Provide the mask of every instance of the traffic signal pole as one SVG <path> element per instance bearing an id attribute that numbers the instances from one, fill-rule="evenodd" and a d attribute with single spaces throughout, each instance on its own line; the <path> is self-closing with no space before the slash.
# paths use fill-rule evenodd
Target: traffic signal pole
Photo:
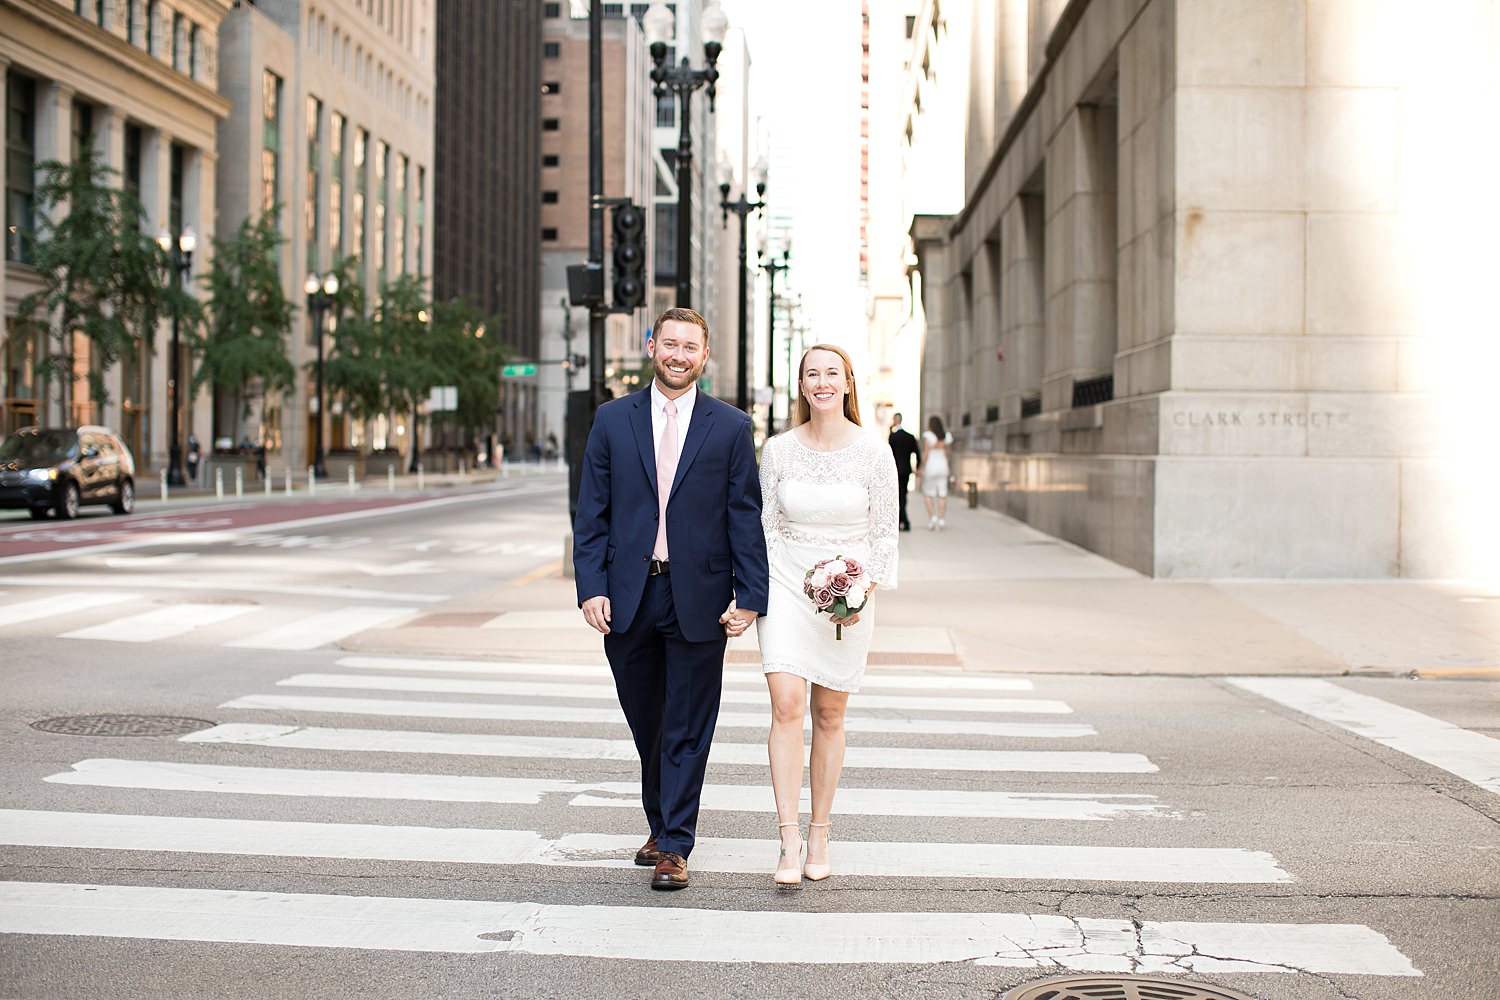
<path id="1" fill-rule="evenodd" d="M 590 81 L 589 85 L 590 181 L 589 264 L 602 272 L 604 257 L 604 206 L 601 201 L 604 187 L 602 104 L 602 7 L 599 2 L 589 4 L 589 51 Z M 594 410 L 605 401 L 605 319 L 609 312 L 601 293 L 590 305 L 589 323 L 590 387 L 589 411 L 591 417 Z"/>

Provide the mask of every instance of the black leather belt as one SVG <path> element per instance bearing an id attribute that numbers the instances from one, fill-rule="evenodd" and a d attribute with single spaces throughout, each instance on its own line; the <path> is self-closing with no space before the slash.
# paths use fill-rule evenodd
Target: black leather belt
<path id="1" fill-rule="evenodd" d="M 649 564 L 648 573 L 648 577 L 669 574 L 669 562 L 667 561 L 651 558 Z"/>

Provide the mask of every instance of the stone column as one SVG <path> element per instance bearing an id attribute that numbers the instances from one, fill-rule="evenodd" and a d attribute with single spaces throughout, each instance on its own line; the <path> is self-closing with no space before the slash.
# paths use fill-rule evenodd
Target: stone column
<path id="1" fill-rule="evenodd" d="M 1043 282 L 1044 228 L 1041 197 L 1022 193 L 1008 206 L 1001 218 L 1002 285 L 1001 298 L 1001 343 L 1007 356 L 1001 367 L 1002 420 L 1020 420 L 1022 399 L 1040 394 L 1043 380 L 1045 353 L 1045 301 Z"/>

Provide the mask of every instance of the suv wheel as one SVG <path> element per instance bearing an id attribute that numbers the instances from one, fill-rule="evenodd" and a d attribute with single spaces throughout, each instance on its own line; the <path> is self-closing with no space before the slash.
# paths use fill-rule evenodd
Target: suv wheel
<path id="1" fill-rule="evenodd" d="M 55 508 L 58 519 L 73 519 L 77 517 L 80 504 L 80 495 L 78 486 L 72 482 L 64 482 L 57 498 Z"/>
<path id="2" fill-rule="evenodd" d="M 123 479 L 118 482 L 116 499 L 110 505 L 114 513 L 118 515 L 130 514 L 133 510 L 134 502 L 134 493 L 133 482 L 129 479 Z"/>

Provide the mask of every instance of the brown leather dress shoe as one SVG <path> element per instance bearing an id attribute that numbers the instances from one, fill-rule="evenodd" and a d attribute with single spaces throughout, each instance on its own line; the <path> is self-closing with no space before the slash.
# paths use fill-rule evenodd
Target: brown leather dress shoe
<path id="1" fill-rule="evenodd" d="M 655 890 L 676 890 L 687 887 L 689 881 L 686 860 L 680 856 L 669 852 L 661 852 L 653 874 L 651 888 Z"/>
<path id="2" fill-rule="evenodd" d="M 660 858 L 657 848 L 657 839 L 652 837 L 635 853 L 634 865 L 651 867 L 656 865 Z"/>

